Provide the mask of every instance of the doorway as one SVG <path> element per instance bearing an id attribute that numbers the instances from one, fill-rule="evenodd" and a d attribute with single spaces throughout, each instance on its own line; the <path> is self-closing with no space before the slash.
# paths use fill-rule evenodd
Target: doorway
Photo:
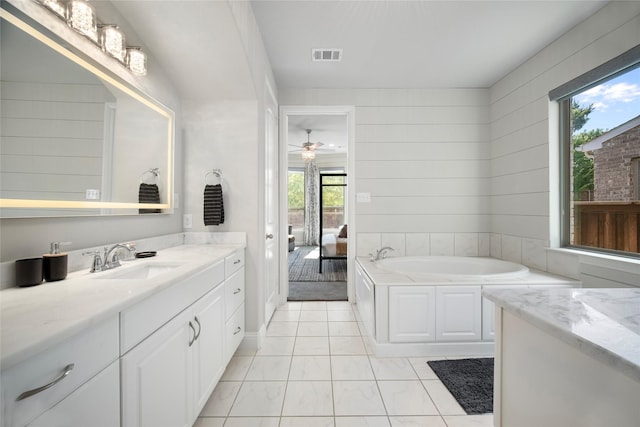
<path id="1" fill-rule="evenodd" d="M 347 186 L 353 181 L 351 175 L 353 159 L 351 155 L 353 142 L 353 107 L 311 107 L 281 107 L 280 138 L 282 171 L 281 185 L 281 224 L 284 224 L 286 238 L 281 255 L 281 295 L 285 296 L 282 300 L 300 301 L 323 300 L 349 300 L 350 290 L 350 264 L 355 253 L 349 245 L 348 233 L 355 229 L 349 223 L 352 216 L 352 198 Z M 337 178 L 343 185 L 321 185 L 321 175 L 325 184 L 332 184 Z M 337 240 L 341 251 L 339 255 L 335 253 Z"/>

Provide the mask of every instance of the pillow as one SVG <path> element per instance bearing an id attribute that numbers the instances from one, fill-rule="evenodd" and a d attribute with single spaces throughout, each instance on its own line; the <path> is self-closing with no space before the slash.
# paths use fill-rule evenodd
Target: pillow
<path id="1" fill-rule="evenodd" d="M 347 238 L 347 224 L 345 224 L 340 230 L 338 236 L 340 238 Z"/>

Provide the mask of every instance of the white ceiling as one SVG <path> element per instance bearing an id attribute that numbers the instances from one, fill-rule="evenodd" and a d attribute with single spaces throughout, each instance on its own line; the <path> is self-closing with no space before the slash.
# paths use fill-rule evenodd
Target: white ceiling
<path id="1" fill-rule="evenodd" d="M 288 118 L 288 151 L 291 153 L 300 153 L 302 145 L 308 138 L 311 143 L 320 142 L 324 144 L 316 150 L 318 155 L 326 154 L 347 153 L 348 136 L 346 116 L 342 115 L 290 115 Z M 311 133 L 307 135 L 307 129 L 311 129 Z"/>
<path id="2" fill-rule="evenodd" d="M 489 87 L 516 67 L 603 6 L 608 1 L 561 0 L 530 1 L 514 0 L 489 1 L 477 0 L 447 0 L 443 1 L 421 0 L 357 0 L 351 1 L 319 0 L 252 0 L 252 5 L 279 88 L 399 88 L 432 87 Z M 335 63 L 311 61 L 311 48 L 343 48 L 343 61 Z"/>

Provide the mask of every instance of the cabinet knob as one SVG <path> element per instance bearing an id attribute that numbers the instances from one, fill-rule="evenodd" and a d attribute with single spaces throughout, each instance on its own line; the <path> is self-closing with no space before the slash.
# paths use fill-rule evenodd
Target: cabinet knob
<path id="1" fill-rule="evenodd" d="M 234 295 L 240 293 L 241 291 L 240 287 L 239 289 L 238 287 L 233 293 Z"/>
<path id="2" fill-rule="evenodd" d="M 242 262 L 241 261 L 240 259 L 237 260 L 232 263 L 235 265 L 236 265 Z"/>
<path id="3" fill-rule="evenodd" d="M 236 331 L 232 334 L 235 335 L 236 335 L 241 332 L 242 328 L 241 330 L 241 327 L 237 327 Z"/>
<path id="4" fill-rule="evenodd" d="M 65 378 L 71 373 L 75 366 L 74 364 L 69 364 L 65 366 L 62 374 L 51 382 L 47 384 L 37 388 L 24 392 L 17 397 L 15 401 L 20 401 L 39 393 L 52 387 L 61 381 Z"/>
<path id="5" fill-rule="evenodd" d="M 274 235 L 273 237 L 273 234 L 269 233 L 270 234 L 266 234 L 266 239 L 273 239 Z"/>

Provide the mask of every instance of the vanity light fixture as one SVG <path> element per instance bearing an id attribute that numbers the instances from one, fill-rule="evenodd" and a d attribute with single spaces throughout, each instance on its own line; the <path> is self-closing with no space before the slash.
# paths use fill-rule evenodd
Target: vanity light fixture
<path id="1" fill-rule="evenodd" d="M 118 26 L 113 24 L 100 24 L 97 26 L 101 28 L 100 39 L 100 43 L 102 50 L 117 59 L 122 63 L 125 63 L 125 59 L 127 52 L 125 41 L 125 35 L 120 31 Z"/>
<path id="2" fill-rule="evenodd" d="M 147 73 L 146 63 L 147 61 L 146 54 L 142 51 L 140 47 L 129 47 L 125 50 L 127 50 L 126 61 L 126 65 L 131 72 L 136 75 L 141 76 L 145 76 Z"/>
<path id="3" fill-rule="evenodd" d="M 62 19 L 66 20 L 66 16 L 67 12 L 66 7 L 61 0 L 40 0 L 41 4 L 56 14 Z"/>
<path id="4" fill-rule="evenodd" d="M 67 7 L 67 22 L 73 29 L 84 35 L 96 43 L 98 43 L 97 20 L 96 13 L 94 7 L 85 0 L 69 0 Z"/>

